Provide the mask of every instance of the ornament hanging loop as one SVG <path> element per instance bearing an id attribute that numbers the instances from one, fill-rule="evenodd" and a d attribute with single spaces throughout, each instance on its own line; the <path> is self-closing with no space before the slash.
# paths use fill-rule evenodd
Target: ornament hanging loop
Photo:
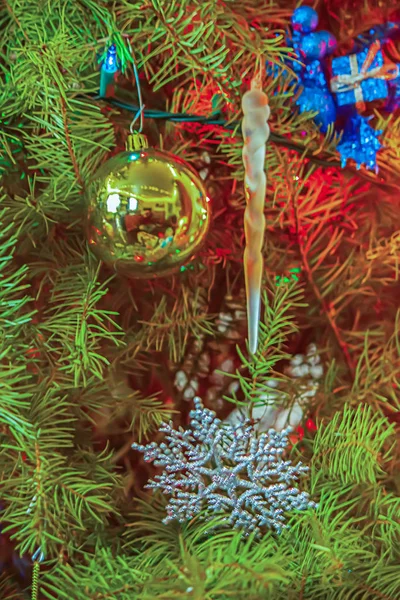
<path id="1" fill-rule="evenodd" d="M 135 133 L 141 134 L 143 130 L 143 112 L 145 107 L 143 105 L 136 114 L 132 121 L 130 125 L 130 132 L 132 136 Z M 139 116 L 140 118 L 140 123 L 139 130 L 134 129 L 134 126 L 138 118 Z"/>
<path id="2" fill-rule="evenodd" d="M 144 106 L 142 98 L 140 82 L 139 76 L 135 61 L 133 57 L 133 52 L 129 37 L 128 37 L 128 44 L 132 59 L 133 68 L 136 86 L 138 95 L 139 109 L 138 113 L 137 113 L 132 122 L 130 127 L 131 135 L 132 133 L 133 126 L 139 116 L 140 116 L 140 124 L 139 128 L 138 133 L 141 134 L 143 130 L 144 120 Z"/>
<path id="3" fill-rule="evenodd" d="M 127 139 L 126 146 L 127 151 L 135 151 L 143 149 L 148 147 L 148 142 L 147 137 L 142 133 L 142 117 L 139 130 L 134 130 L 134 125 L 140 115 L 141 116 L 143 114 L 144 104 L 138 112 L 132 121 L 130 125 L 130 134 Z"/>

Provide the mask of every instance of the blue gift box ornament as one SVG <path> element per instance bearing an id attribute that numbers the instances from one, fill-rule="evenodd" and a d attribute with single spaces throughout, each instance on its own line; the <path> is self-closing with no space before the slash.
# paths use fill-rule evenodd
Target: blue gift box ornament
<path id="1" fill-rule="evenodd" d="M 355 104 L 359 110 L 364 110 L 366 102 L 370 102 L 378 99 L 387 98 L 388 94 L 388 86 L 387 81 L 394 79 L 398 76 L 399 70 L 396 64 L 385 61 L 381 49 L 381 42 L 377 39 L 369 48 L 359 53 L 348 56 L 339 57 L 332 60 L 332 70 L 333 76 L 330 83 L 331 90 L 336 94 L 336 99 L 339 106 Z"/>
<path id="2" fill-rule="evenodd" d="M 351 159 L 355 161 L 358 169 L 364 164 L 367 169 L 374 170 L 377 174 L 378 170 L 376 161 L 378 152 L 382 146 L 379 137 L 383 131 L 374 129 L 368 124 L 372 117 L 365 117 L 356 113 L 348 120 L 342 133 L 342 138 L 337 147 L 341 157 L 341 164 L 344 168 L 348 160 Z"/>

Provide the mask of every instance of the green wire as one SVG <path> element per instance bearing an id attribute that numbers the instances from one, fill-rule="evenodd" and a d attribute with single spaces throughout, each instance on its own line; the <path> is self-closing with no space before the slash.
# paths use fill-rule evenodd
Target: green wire
<path id="1" fill-rule="evenodd" d="M 39 580 L 40 563 L 36 560 L 33 565 L 32 582 L 32 589 L 31 600 L 38 600 Z"/>

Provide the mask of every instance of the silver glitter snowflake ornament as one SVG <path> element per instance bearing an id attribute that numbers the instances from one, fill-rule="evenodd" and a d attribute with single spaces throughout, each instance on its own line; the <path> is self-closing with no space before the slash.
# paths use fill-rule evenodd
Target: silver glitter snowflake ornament
<path id="1" fill-rule="evenodd" d="M 191 429 L 173 429 L 172 424 L 162 424 L 159 430 L 166 434 L 165 442 L 146 445 L 133 444 L 132 448 L 144 453 L 144 460 L 164 468 L 163 472 L 148 483 L 146 487 L 160 490 L 170 497 L 164 524 L 176 519 L 183 523 L 208 508 L 205 514 L 211 519 L 214 513 L 224 514 L 228 524 L 242 530 L 245 535 L 255 532 L 260 535 L 264 528 L 271 528 L 279 533 L 285 527 L 285 513 L 293 509 L 302 510 L 316 507 L 307 494 L 290 485 L 309 469 L 301 463 L 294 466 L 290 461 L 283 460 L 282 455 L 287 445 L 289 429 L 278 432 L 272 429 L 257 436 L 252 423 L 248 421 L 237 425 L 224 424 L 213 411 L 205 408 L 197 396 L 194 400 L 195 408 L 190 414 Z"/>

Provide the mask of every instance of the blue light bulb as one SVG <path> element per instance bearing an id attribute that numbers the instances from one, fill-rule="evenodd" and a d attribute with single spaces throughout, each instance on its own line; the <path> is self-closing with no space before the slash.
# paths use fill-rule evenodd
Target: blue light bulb
<path id="1" fill-rule="evenodd" d="M 116 46 L 112 44 L 107 51 L 106 57 L 102 64 L 100 71 L 100 79 L 99 94 L 102 99 L 113 94 L 111 90 L 114 82 L 114 76 L 119 70 L 120 65 L 118 59 Z"/>
<path id="2" fill-rule="evenodd" d="M 114 73 L 118 71 L 118 60 L 116 47 L 113 43 L 113 45 L 111 45 L 107 52 L 106 58 L 103 66 L 105 71 L 109 73 Z"/>

